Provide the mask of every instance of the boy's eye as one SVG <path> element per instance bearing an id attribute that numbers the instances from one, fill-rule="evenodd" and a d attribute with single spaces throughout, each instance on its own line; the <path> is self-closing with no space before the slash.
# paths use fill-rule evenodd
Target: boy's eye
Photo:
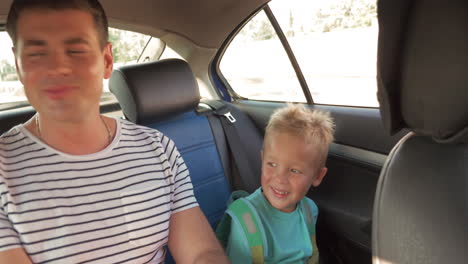
<path id="1" fill-rule="evenodd" d="M 302 171 L 292 168 L 293 169 L 290 169 L 291 172 L 297 174 L 302 174 Z"/>
<path id="2" fill-rule="evenodd" d="M 277 167 L 277 163 L 271 162 L 267 162 L 267 165 L 271 167 Z"/>

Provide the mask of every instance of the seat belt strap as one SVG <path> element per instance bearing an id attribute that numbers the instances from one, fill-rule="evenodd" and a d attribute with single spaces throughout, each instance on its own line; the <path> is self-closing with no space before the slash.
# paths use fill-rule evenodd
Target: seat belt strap
<path id="1" fill-rule="evenodd" d="M 238 132 L 238 124 L 236 119 L 231 112 L 228 106 L 224 103 L 220 101 L 214 100 L 207 100 L 202 102 L 213 108 L 214 114 L 220 118 L 222 126 L 226 136 L 229 147 L 233 155 L 234 161 L 239 171 L 240 176 L 243 182 L 248 186 L 258 175 L 254 175 L 252 167 L 248 159 L 240 136 Z"/>

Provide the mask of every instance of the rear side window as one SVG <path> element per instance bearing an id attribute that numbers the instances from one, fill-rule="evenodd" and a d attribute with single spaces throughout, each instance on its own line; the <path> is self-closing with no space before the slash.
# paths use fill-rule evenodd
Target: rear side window
<path id="1" fill-rule="evenodd" d="M 376 0 L 301 0 L 287 1 L 273 0 L 268 4 L 273 20 L 268 19 L 262 11 L 252 18 L 233 39 L 220 61 L 219 69 L 233 91 L 246 99 L 305 102 L 303 88 L 309 92 L 315 104 L 345 105 L 350 106 L 378 107 L 376 77 L 376 66 L 378 27 L 376 9 Z M 284 34 L 283 41 L 287 42 L 291 49 L 291 53 L 297 62 L 299 71 L 305 81 L 301 89 L 297 76 L 293 70 L 291 61 L 286 55 L 285 49 L 279 40 L 274 29 Z M 274 20 L 279 26 L 275 27 Z M 251 37 L 246 40 L 246 35 Z"/>
<path id="2" fill-rule="evenodd" d="M 240 96 L 248 99 L 259 100 L 278 101 L 307 102 L 295 72 L 283 47 L 279 38 L 263 10 L 253 18 L 243 28 L 237 35 L 226 50 L 219 65 L 220 70 L 233 90 Z"/>
<path id="3" fill-rule="evenodd" d="M 311 1 L 304 0 L 286 1 L 273 0 L 269 5 L 275 17 L 283 30 L 299 64 L 315 103 L 324 104 L 379 107 L 376 96 L 377 87 L 376 82 L 376 65 L 378 26 L 376 10 L 376 0 L 333 0 Z"/>
<path id="4" fill-rule="evenodd" d="M 23 87 L 17 76 L 16 72 L 14 56 L 12 50 L 12 43 L 9 35 L 5 32 L 0 32 L 0 110 L 4 110 L 29 105 L 25 96 Z M 150 36 L 134 32 L 110 28 L 109 31 L 109 40 L 113 43 L 114 68 L 128 64 L 137 63 L 143 50 L 148 42 L 151 38 Z M 102 102 L 116 101 L 115 97 L 110 92 L 108 86 L 108 80 L 104 80 Z"/>

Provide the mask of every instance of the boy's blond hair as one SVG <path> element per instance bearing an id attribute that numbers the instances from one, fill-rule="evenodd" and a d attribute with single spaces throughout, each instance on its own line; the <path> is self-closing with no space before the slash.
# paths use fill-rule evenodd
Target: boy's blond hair
<path id="1" fill-rule="evenodd" d="M 328 155 L 328 149 L 334 138 L 335 125 L 329 113 L 317 110 L 311 110 L 299 104 L 288 104 L 287 106 L 279 109 L 274 112 L 266 128 L 265 137 L 265 143 L 271 134 L 272 133 L 285 133 L 303 138 L 306 144 L 312 144 L 316 147 L 317 163 L 320 168 L 324 167 L 326 159 Z"/>

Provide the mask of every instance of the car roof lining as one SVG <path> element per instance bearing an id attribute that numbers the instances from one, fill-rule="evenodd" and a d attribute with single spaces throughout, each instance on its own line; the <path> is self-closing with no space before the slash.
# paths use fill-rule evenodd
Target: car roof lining
<path id="1" fill-rule="evenodd" d="M 159 37 L 171 32 L 190 40 L 198 46 L 206 48 L 219 48 L 223 42 L 234 29 L 261 6 L 267 3 L 270 0 L 206 0 L 192 1 L 170 0 L 101 0 L 109 19 L 110 26 L 149 34 L 155 37 Z M 12 0 L 0 1 L 0 23 L 5 22 L 8 10 Z"/>

